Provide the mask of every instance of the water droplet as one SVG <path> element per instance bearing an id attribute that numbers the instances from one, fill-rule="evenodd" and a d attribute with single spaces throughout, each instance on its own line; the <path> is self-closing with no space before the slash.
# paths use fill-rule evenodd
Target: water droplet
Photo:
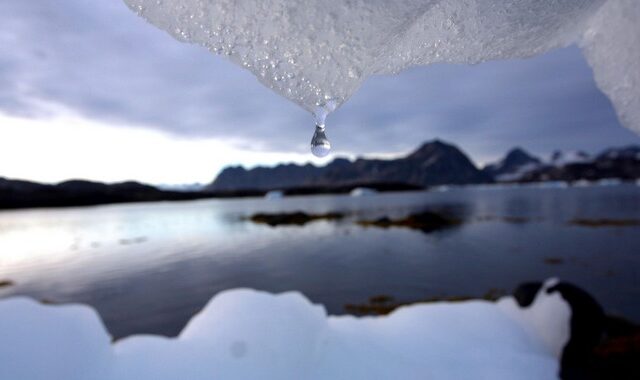
<path id="1" fill-rule="evenodd" d="M 319 157 L 324 157 L 330 153 L 331 145 L 325 133 L 325 128 L 324 124 L 321 125 L 316 125 L 315 132 L 312 139 L 311 144 L 311 151 L 314 156 Z"/>
<path id="2" fill-rule="evenodd" d="M 338 103 L 338 99 L 325 95 L 324 98 L 325 100 L 317 103 L 317 106 L 313 114 L 314 114 L 316 127 L 311 143 L 311 152 L 317 157 L 323 157 L 329 154 L 331 147 L 331 145 L 325 133 L 325 125 L 326 117 L 337 108 Z M 304 77 L 300 79 L 304 82 Z"/>

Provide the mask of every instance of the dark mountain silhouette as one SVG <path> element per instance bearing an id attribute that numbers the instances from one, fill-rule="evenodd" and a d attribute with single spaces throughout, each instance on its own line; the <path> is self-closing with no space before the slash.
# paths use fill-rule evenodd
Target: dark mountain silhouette
<path id="1" fill-rule="evenodd" d="M 206 197 L 204 193 L 190 193 L 170 191 L 163 191 L 151 186 L 132 181 L 113 184 L 108 184 L 82 180 L 71 180 L 56 184 L 42 184 L 33 182 L 0 178 L 0 209 L 12 209 L 16 208 L 82 206 L 112 203 L 120 203 L 154 201 L 175 200 L 186 200 Z"/>
<path id="2" fill-rule="evenodd" d="M 309 164 L 301 166 L 293 164 L 281 165 L 272 168 L 260 167 L 248 170 L 241 167 L 233 167 L 223 170 L 208 188 L 209 190 L 222 191 L 245 189 L 264 190 L 277 190 L 306 187 L 350 186 L 355 187 L 387 183 L 404 184 L 414 187 L 426 187 L 438 185 L 484 183 L 492 181 L 491 177 L 477 169 L 468 157 L 455 146 L 436 140 L 424 144 L 412 153 L 402 158 L 389 160 L 375 159 L 358 159 L 352 162 L 343 158 L 338 158 L 322 168 Z"/>
<path id="3" fill-rule="evenodd" d="M 494 179 L 499 179 L 502 177 L 515 176 L 524 171 L 528 171 L 528 169 L 532 169 L 542 164 L 542 161 L 538 158 L 530 154 L 521 148 L 517 147 L 510 150 L 504 158 L 498 162 L 485 166 L 482 171 Z"/>
<path id="4" fill-rule="evenodd" d="M 282 190 L 288 195 L 328 193 L 347 193 L 357 187 L 367 187 L 382 191 L 416 190 L 439 185 L 459 185 L 491 182 L 495 180 L 503 182 L 577 181 L 581 180 L 594 181 L 605 179 L 640 180 L 640 145 L 608 149 L 597 155 L 591 156 L 573 153 L 559 153 L 554 155 L 555 159 L 545 163 L 520 148 L 513 149 L 499 162 L 478 170 L 465 154 L 453 145 L 436 140 L 424 144 L 412 153 L 402 158 L 390 160 L 374 159 L 358 159 L 353 162 L 340 157 L 325 166 L 285 164 L 270 168 L 261 167 L 249 170 L 239 167 L 231 167 L 223 170 L 213 183 L 202 191 L 166 190 L 133 181 L 111 184 L 81 180 L 71 180 L 56 184 L 43 184 L 29 181 L 0 178 L 0 209 L 80 206 L 116 203 L 185 200 L 219 197 L 263 196 L 269 190 Z"/>

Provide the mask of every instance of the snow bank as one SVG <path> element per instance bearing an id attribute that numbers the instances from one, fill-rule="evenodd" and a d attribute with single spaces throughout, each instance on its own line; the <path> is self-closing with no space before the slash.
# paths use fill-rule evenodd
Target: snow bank
<path id="1" fill-rule="evenodd" d="M 222 292 L 212 299 L 205 308 L 190 321 L 179 337 L 133 336 L 111 344 L 109 336 L 95 312 L 84 306 L 52 306 L 21 298 L 0 300 L 0 378 L 16 380 L 60 379 L 70 380 L 209 379 L 392 379 L 555 379 L 558 368 L 558 356 L 568 337 L 569 315 L 568 306 L 557 292 L 550 295 L 541 290 L 530 308 L 519 308 L 513 298 L 507 297 L 496 303 L 482 301 L 424 304 L 404 307 L 385 317 L 327 316 L 324 307 L 312 304 L 299 293 L 291 292 L 277 295 L 245 289 Z"/>
<path id="2" fill-rule="evenodd" d="M 54 379 L 77 380 L 95 380 L 110 379 L 110 372 L 114 365 L 113 350 L 110 346 L 110 338 L 96 312 L 88 306 L 74 305 L 59 306 L 41 305 L 32 300 L 23 298 L 15 298 L 0 301 L 0 379 L 23 380 L 49 380 Z"/>
<path id="3" fill-rule="evenodd" d="M 596 82 L 612 101 L 623 124 L 640 133 L 640 27 L 637 22 L 640 17 L 640 5 L 637 0 L 563 0 L 555 1 L 521 0 L 492 1 L 488 0 L 356 0 L 352 1 L 318 0 L 295 1 L 285 0 L 124 0 L 130 7 L 152 23 L 180 40 L 203 45 L 213 52 L 225 55 L 234 62 L 253 72 L 261 82 L 281 95 L 314 112 L 319 104 L 327 107 L 330 111 L 344 102 L 355 92 L 366 78 L 374 74 L 396 73 L 412 65 L 425 65 L 438 62 L 463 63 L 478 63 L 486 60 L 527 57 L 577 42 L 582 47 L 588 61 L 593 68 Z"/>

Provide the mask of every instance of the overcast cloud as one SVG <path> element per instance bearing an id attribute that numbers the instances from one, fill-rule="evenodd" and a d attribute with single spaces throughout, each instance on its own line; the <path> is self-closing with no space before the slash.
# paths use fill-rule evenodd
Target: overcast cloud
<path id="1" fill-rule="evenodd" d="M 90 119 L 108 123 L 162 130 L 181 137 L 228 139 L 250 151 L 306 152 L 313 129 L 312 117 L 305 111 L 262 86 L 250 73 L 197 46 L 180 43 L 135 15 L 120 0 L 32 0 L 26 1 L 0 0 L 0 113 L 28 118 L 45 118 L 51 115 L 51 105 L 61 106 Z M 454 142 L 480 162 L 498 157 L 517 144 L 542 155 L 557 148 L 596 151 L 607 146 L 640 143 L 639 137 L 620 125 L 608 100 L 595 86 L 591 72 L 577 48 L 571 47 L 531 59 L 486 63 L 474 66 L 442 65 L 414 68 L 396 76 L 372 78 L 339 110 L 328 119 L 328 135 L 339 152 L 361 155 L 407 152 L 423 140 L 438 138 Z"/>

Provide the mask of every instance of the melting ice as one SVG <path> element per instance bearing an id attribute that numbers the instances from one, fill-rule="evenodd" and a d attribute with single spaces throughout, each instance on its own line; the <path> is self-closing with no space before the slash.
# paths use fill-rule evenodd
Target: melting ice
<path id="1" fill-rule="evenodd" d="M 567 342 L 571 309 L 558 292 L 550 294 L 542 289 L 528 308 L 520 308 L 511 296 L 494 303 L 486 301 L 444 302 L 403 307 L 384 317 L 355 318 L 350 316 L 328 316 L 322 306 L 314 305 L 298 293 L 271 294 L 245 289 L 237 289 L 219 293 L 193 318 L 177 338 L 148 335 L 132 336 L 113 343 L 97 313 L 85 305 L 42 305 L 24 298 L 0 300 L 0 378 L 15 380 L 135 380 L 144 379 L 165 380 L 306 379 L 310 380 L 339 379 L 468 379 L 523 380 L 557 379 L 559 352 Z"/>
<path id="2" fill-rule="evenodd" d="M 367 77 L 376 74 L 396 73 L 412 65 L 425 65 L 437 62 L 462 63 L 476 63 L 488 60 L 527 57 L 575 43 L 581 46 L 599 87 L 612 101 L 622 124 L 640 133 L 640 23 L 640 3 L 636 0 L 561 0 L 555 1 L 521 0 L 490 1 L 486 0 L 353 0 L 349 1 L 329 0 L 180 0 L 170 1 L 148 0 L 124 0 L 131 8 L 153 24 L 182 41 L 199 44 L 249 70 L 265 85 L 311 112 L 331 98 L 337 108 L 353 94 Z"/>

